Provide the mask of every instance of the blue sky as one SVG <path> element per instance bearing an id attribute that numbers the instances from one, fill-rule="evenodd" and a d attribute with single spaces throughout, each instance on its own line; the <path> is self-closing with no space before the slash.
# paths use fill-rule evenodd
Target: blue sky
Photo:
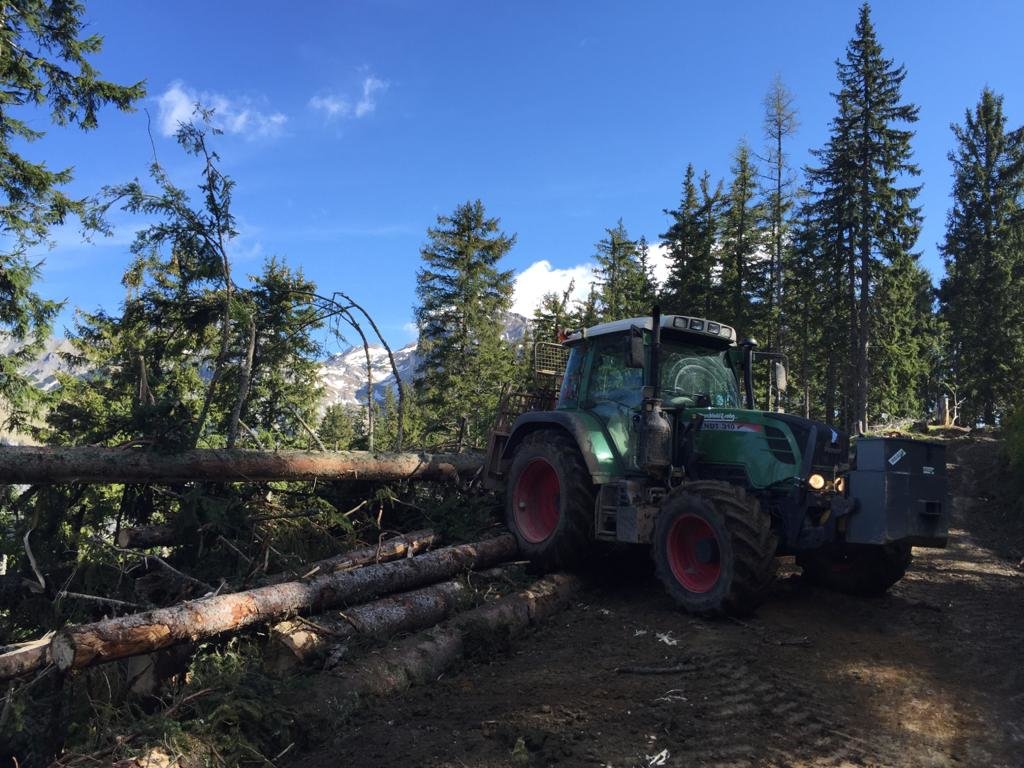
<path id="1" fill-rule="evenodd" d="M 88 29 L 106 37 L 97 65 L 105 77 L 122 82 L 148 81 L 147 109 L 159 158 L 180 187 L 194 188 L 198 178 L 169 135 L 195 98 L 217 107 L 226 132 L 216 143 L 225 171 L 237 181 L 235 208 L 242 234 L 233 246 L 237 272 L 256 272 L 265 256 L 276 255 L 301 268 L 326 292 L 342 289 L 366 305 L 394 344 L 409 342 L 419 254 L 427 226 L 465 200 L 478 198 L 519 239 L 505 266 L 520 273 L 519 305 L 585 271 L 605 230 L 622 218 L 631 234 L 655 242 L 668 223 L 662 209 L 676 207 L 687 162 L 727 180 L 731 156 L 740 138 L 762 147 L 762 98 L 777 73 L 793 93 L 801 125 L 788 150 L 797 168 L 811 161 L 807 150 L 823 145 L 834 109 L 835 66 L 855 28 L 858 1 L 704 3 L 660 2 L 479 2 L 388 0 L 284 4 L 253 0 L 138 2 L 87 0 Z M 1011 127 L 1024 123 L 1024 5 L 1019 2 L 877 1 L 872 14 L 885 54 L 908 67 L 903 96 L 922 108 L 913 147 L 922 172 L 925 226 L 917 248 L 935 280 L 943 271 L 937 249 L 949 204 L 951 131 L 986 85 L 1003 94 Z M 145 111 L 103 113 L 99 129 L 87 134 L 54 128 L 30 150 L 53 166 L 75 165 L 78 195 L 144 175 L 152 154 Z M 74 307 L 116 309 L 124 294 L 120 282 L 132 229 L 142 222 L 118 215 L 115 238 L 84 245 L 72 227 L 56 233 L 39 288 L 47 297 L 67 300 L 66 324 Z"/>

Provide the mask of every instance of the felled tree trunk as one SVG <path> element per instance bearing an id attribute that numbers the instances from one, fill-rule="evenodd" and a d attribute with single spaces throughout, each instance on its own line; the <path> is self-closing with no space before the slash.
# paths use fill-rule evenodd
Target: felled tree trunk
<path id="1" fill-rule="evenodd" d="M 580 583 L 576 577 L 565 574 L 553 574 L 536 582 L 527 589 L 462 614 L 436 627 L 400 643 L 383 653 L 375 655 L 358 665 L 350 672 L 340 675 L 330 694 L 350 706 L 354 706 L 360 696 L 368 694 L 382 695 L 396 692 L 417 684 L 434 680 L 455 662 L 464 656 L 471 646 L 501 643 L 564 608 L 579 589 Z"/>
<path id="2" fill-rule="evenodd" d="M 364 602 L 384 594 L 408 590 L 443 580 L 463 570 L 486 568 L 513 557 L 517 550 L 514 537 L 506 535 L 489 540 L 446 548 L 405 560 L 372 565 L 356 570 L 325 575 L 306 582 L 288 582 L 230 594 L 214 596 L 165 608 L 84 625 L 67 627 L 58 633 L 52 642 L 52 657 L 60 670 L 75 669 L 153 651 L 183 642 L 193 641 L 243 629 L 256 624 L 277 620 L 296 613 L 315 613 L 334 606 Z"/>
<path id="3" fill-rule="evenodd" d="M 358 635 L 385 637 L 433 626 L 451 614 L 468 595 L 468 589 L 459 581 L 449 581 L 383 599 L 342 611 L 334 611 L 313 616 L 309 620 L 297 619 L 280 622 L 272 628 L 274 666 L 281 672 L 296 663 L 308 664 L 323 658 L 330 648 L 335 647 Z"/>
<path id="4" fill-rule="evenodd" d="M 50 662 L 50 655 L 51 635 L 37 640 L 12 646 L 0 646 L 0 681 L 23 676 L 43 668 Z"/>
<path id="5" fill-rule="evenodd" d="M 474 473 L 482 467 L 483 457 L 478 454 L 374 453 L 357 451 L 331 452 L 224 450 L 200 449 L 169 453 L 138 449 L 123 449 L 85 446 L 67 447 L 1 446 L 0 451 L 0 484 L 102 483 L 174 483 L 191 481 L 236 482 L 327 480 L 347 479 L 386 480 L 412 479 L 443 480 Z"/>
<path id="6" fill-rule="evenodd" d="M 405 557 L 410 557 L 431 548 L 440 542 L 440 536 L 435 531 L 423 529 L 385 540 L 377 545 L 354 550 L 305 565 L 300 571 L 278 573 L 269 575 L 257 580 L 256 585 L 261 586 L 276 584 L 299 579 L 306 579 L 349 570 L 371 564 L 389 561 Z"/>

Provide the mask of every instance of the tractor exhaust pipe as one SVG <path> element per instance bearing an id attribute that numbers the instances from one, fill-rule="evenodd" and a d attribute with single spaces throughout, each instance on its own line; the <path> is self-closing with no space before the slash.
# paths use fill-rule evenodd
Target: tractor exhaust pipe
<path id="1" fill-rule="evenodd" d="M 662 410 L 660 396 L 661 334 L 661 314 L 659 305 L 654 305 L 652 312 L 652 335 L 650 359 L 639 433 L 639 441 L 636 460 L 639 468 L 651 474 L 660 474 L 671 465 L 672 455 L 672 426 Z"/>

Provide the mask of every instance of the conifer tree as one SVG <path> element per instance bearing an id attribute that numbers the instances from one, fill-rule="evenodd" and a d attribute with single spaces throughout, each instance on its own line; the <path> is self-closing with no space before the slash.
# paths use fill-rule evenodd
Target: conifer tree
<path id="1" fill-rule="evenodd" d="M 758 336 L 762 326 L 768 281 L 767 274 L 770 263 L 763 257 L 764 233 L 762 228 L 763 210 L 757 199 L 756 169 L 752 163 L 750 150 L 746 142 L 741 142 L 734 155 L 733 176 L 726 198 L 721 224 L 720 246 L 721 270 L 721 302 L 714 316 L 725 318 L 744 335 L 750 337 Z"/>
<path id="2" fill-rule="evenodd" d="M 511 306 L 513 286 L 512 272 L 499 269 L 499 262 L 515 244 L 515 236 L 502 233 L 499 219 L 487 217 L 483 203 L 479 200 L 459 205 L 450 216 L 438 216 L 437 226 L 428 229 L 428 242 L 420 251 L 425 265 L 417 272 L 419 344 L 420 369 L 415 384 L 430 439 L 455 442 L 465 422 L 469 441 L 481 444 L 493 419 L 499 391 L 509 381 L 514 369 L 514 355 L 510 345 L 502 339 L 503 319 Z"/>
<path id="3" fill-rule="evenodd" d="M 951 126 L 958 145 L 948 154 L 953 167 L 953 206 L 948 215 L 945 239 L 941 246 L 947 274 L 941 285 L 941 314 L 949 329 L 949 362 L 952 383 L 966 400 L 962 408 L 968 424 L 981 420 L 991 425 L 1019 395 L 1018 374 L 1024 362 L 1021 301 L 1024 297 L 1024 129 L 1007 129 L 1002 97 L 986 87 L 973 111 L 967 109 L 963 124 Z"/>
<path id="4" fill-rule="evenodd" d="M 692 164 L 687 166 L 679 209 L 664 211 L 673 219 L 669 229 L 660 237 L 668 252 L 669 272 L 661 294 L 664 311 L 679 314 L 713 315 L 717 292 L 714 277 L 718 264 L 715 247 L 717 236 L 721 194 L 721 182 L 713 190 L 709 175 L 705 171 L 698 184 Z"/>
<path id="5" fill-rule="evenodd" d="M 559 339 L 559 333 L 568 329 L 571 324 L 572 310 L 568 303 L 575 286 L 575 281 L 571 280 L 565 291 L 560 294 L 556 292 L 549 292 L 543 295 L 540 303 L 536 309 L 531 323 L 533 339 L 538 342 L 558 343 Z"/>
<path id="6" fill-rule="evenodd" d="M 638 316 L 648 313 L 655 293 L 655 287 L 648 260 L 646 240 L 631 240 L 621 218 L 615 227 L 606 230 L 607 236 L 596 244 L 596 270 L 601 320 L 611 320 Z"/>
<path id="7" fill-rule="evenodd" d="M 787 252 L 789 224 L 788 219 L 794 204 L 795 179 L 790 170 L 785 141 L 795 134 L 799 125 L 793 97 L 780 77 L 776 75 L 764 100 L 764 134 L 767 146 L 764 159 L 767 169 L 762 178 L 763 194 L 770 260 L 767 276 L 766 297 L 767 295 L 765 343 L 768 348 L 783 348 L 785 322 L 783 313 L 784 277 Z"/>
<path id="8" fill-rule="evenodd" d="M 46 300 L 32 288 L 39 275 L 40 263 L 32 254 L 32 249 L 46 242 L 51 227 L 63 223 L 69 216 L 87 217 L 86 201 L 70 197 L 61 189 L 72 180 L 71 168 L 56 170 L 16 152 L 17 144 L 38 141 L 45 133 L 33 126 L 32 109 L 49 106 L 52 121 L 59 126 L 76 125 L 86 131 L 98 126 L 98 111 L 108 103 L 127 111 L 145 92 L 142 82 L 126 87 L 102 80 L 89 60 L 101 51 L 102 38 L 97 35 L 82 36 L 84 7 L 80 2 L 48 2 L 44 0 L 19 0 L 5 3 L 0 11 L 0 172 L 0 333 L 9 335 L 15 343 L 11 354 L 0 354 L 0 405 L 4 405 L 10 426 L 20 426 L 36 404 L 39 393 L 20 372 L 21 365 L 34 357 L 48 336 L 59 303 Z"/>
<path id="9" fill-rule="evenodd" d="M 845 323 L 852 348 L 842 393 L 846 428 L 867 428 L 871 371 L 886 364 L 882 359 L 872 364 L 872 345 L 879 326 L 879 318 L 891 309 L 876 300 L 878 283 L 888 265 L 910 256 L 920 230 L 920 211 L 913 204 L 920 187 L 900 185 L 908 177 L 919 175 L 918 167 L 911 162 L 911 130 L 901 127 L 917 121 L 918 107 L 902 102 L 901 89 L 907 70 L 885 58 L 871 22 L 869 5 L 862 5 L 854 37 L 848 44 L 845 59 L 837 62 L 840 89 L 835 95 L 838 109 L 826 147 L 814 153 L 822 165 L 807 170 L 810 182 L 818 188 L 816 216 L 824 231 L 820 239 L 823 258 L 844 261 L 847 316 Z M 902 272 L 909 278 L 912 270 Z"/>

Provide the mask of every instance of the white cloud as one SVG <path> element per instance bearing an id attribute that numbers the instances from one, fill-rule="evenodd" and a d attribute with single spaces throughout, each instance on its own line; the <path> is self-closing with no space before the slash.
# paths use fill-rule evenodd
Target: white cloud
<path id="1" fill-rule="evenodd" d="M 383 92 L 387 90 L 389 83 L 373 76 L 369 76 L 364 79 L 362 86 L 362 97 L 355 107 L 355 116 L 359 118 L 372 113 L 376 108 L 375 94 L 378 92 Z"/>
<path id="2" fill-rule="evenodd" d="M 239 135 L 248 138 L 272 138 L 282 135 L 288 117 L 279 112 L 267 113 L 255 108 L 249 99 L 244 97 L 232 98 L 217 93 L 196 91 L 180 81 L 175 81 L 157 99 L 159 110 L 158 120 L 161 133 L 165 136 L 172 136 L 178 129 L 180 124 L 193 121 L 196 103 L 213 110 L 212 124 L 226 133 Z"/>
<path id="3" fill-rule="evenodd" d="M 388 89 L 390 83 L 372 75 L 367 75 L 361 83 L 361 94 L 353 107 L 351 99 L 339 94 L 319 94 L 312 97 L 308 103 L 309 107 L 324 114 L 328 119 L 341 118 L 362 118 L 374 112 L 376 108 L 378 94 L 382 93 Z"/>
<path id="4" fill-rule="evenodd" d="M 660 243 L 649 244 L 648 251 L 648 258 L 653 270 L 655 278 L 659 286 L 663 285 L 668 276 L 670 266 L 668 250 L 667 246 Z"/>
<path id="5" fill-rule="evenodd" d="M 544 295 L 551 292 L 562 294 L 569 286 L 570 282 L 574 282 L 573 291 L 570 297 L 570 302 L 585 299 L 595 278 L 593 264 L 584 264 L 567 268 L 556 268 L 547 260 L 541 260 L 532 264 L 515 277 L 512 311 L 525 317 L 532 318 L 534 310 L 538 307 Z"/>
<path id="6" fill-rule="evenodd" d="M 332 95 L 326 95 L 324 96 L 315 96 L 310 99 L 308 103 L 310 107 L 316 110 L 324 112 L 328 118 L 339 117 L 347 117 L 351 112 L 351 106 L 348 101 L 338 96 Z"/>
<path id="7" fill-rule="evenodd" d="M 570 305 L 576 301 L 582 301 L 586 299 L 592 285 L 596 280 L 595 263 L 587 263 L 567 268 L 556 268 L 547 260 L 540 260 L 532 264 L 517 275 L 515 279 L 512 311 L 527 318 L 532 318 L 534 310 L 540 305 L 541 300 L 545 294 L 554 292 L 560 295 L 568 288 L 570 281 L 574 283 L 570 299 Z M 663 284 L 669 274 L 669 264 L 667 248 L 660 244 L 649 245 L 648 257 L 659 285 Z"/>

